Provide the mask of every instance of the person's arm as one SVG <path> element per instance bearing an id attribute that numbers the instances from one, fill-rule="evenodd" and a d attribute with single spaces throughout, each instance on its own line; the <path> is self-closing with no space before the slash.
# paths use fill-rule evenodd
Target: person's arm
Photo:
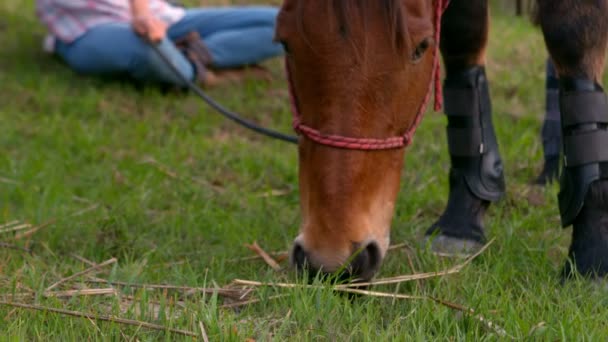
<path id="1" fill-rule="evenodd" d="M 148 0 L 129 0 L 131 9 L 131 11 L 133 18 L 140 17 L 146 17 L 150 15 L 149 6 Z"/>
<path id="2" fill-rule="evenodd" d="M 130 4 L 132 16 L 132 24 L 134 31 L 142 36 L 150 42 L 159 42 L 165 37 L 167 29 L 167 24 L 161 20 L 153 16 L 150 12 L 149 4 L 148 0 L 128 0 Z"/>

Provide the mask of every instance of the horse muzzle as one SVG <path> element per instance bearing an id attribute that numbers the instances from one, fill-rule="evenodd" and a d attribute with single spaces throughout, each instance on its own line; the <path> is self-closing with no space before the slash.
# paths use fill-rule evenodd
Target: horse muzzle
<path id="1" fill-rule="evenodd" d="M 332 258 L 318 254 L 311 250 L 307 250 L 303 243 L 297 238 L 290 253 L 290 260 L 297 270 L 307 272 L 311 280 L 318 276 L 322 278 L 342 283 L 347 282 L 362 282 L 371 280 L 380 268 L 384 256 L 378 243 L 375 241 L 353 244 L 351 255 L 342 262 L 336 262 L 340 257 Z"/>

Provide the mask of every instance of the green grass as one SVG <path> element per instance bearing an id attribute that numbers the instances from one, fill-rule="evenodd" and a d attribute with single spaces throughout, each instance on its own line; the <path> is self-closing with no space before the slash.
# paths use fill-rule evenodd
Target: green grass
<path id="1" fill-rule="evenodd" d="M 296 148 L 259 137 L 217 116 L 193 96 L 164 95 L 152 86 L 140 91 L 129 83 L 77 76 L 59 61 L 40 52 L 43 30 L 33 17 L 33 3 L 8 0 L 0 6 L 0 223 L 18 220 L 36 224 L 57 220 L 28 239 L 15 241 L 11 233 L 0 234 L 1 241 L 31 248 L 32 254 L 0 247 L 0 294 L 11 300 L 11 294 L 32 290 L 36 295 L 29 303 L 149 321 L 169 327 L 197 331 L 202 320 L 211 340 L 242 341 L 248 338 L 260 340 L 495 340 L 501 338 L 476 320 L 427 301 L 398 301 L 361 297 L 352 301 L 325 289 L 299 290 L 261 289 L 256 296 L 288 295 L 279 299 L 269 300 L 237 310 L 221 309 L 222 298 L 206 295 L 182 296 L 178 293 L 148 290 L 122 291 L 133 296 L 132 305 L 121 308 L 115 297 L 77 297 L 64 301 L 41 296 L 47 285 L 89 267 L 71 256 L 76 254 L 99 263 L 115 256 L 119 261 L 98 275 L 108 279 L 138 283 L 160 283 L 191 286 L 221 287 L 237 278 L 264 281 L 299 281 L 293 271 L 274 272 L 261 262 L 235 262 L 231 260 L 252 254 L 243 245 L 257 240 L 266 250 L 286 250 L 296 234 L 299 221 Z M 498 240 L 484 255 L 457 275 L 417 283 L 380 287 L 380 291 L 432 296 L 471 307 L 519 340 L 605 340 L 608 335 L 606 293 L 579 279 L 561 287 L 557 276 L 566 256 L 570 232 L 559 227 L 555 186 L 543 190 L 527 185 L 541 167 L 540 124 L 543 110 L 544 52 L 542 37 L 526 20 L 497 15 L 494 19 L 488 69 L 491 80 L 497 132 L 506 165 L 509 196 L 488 213 L 487 233 Z M 444 207 L 447 191 L 448 158 L 443 138 L 445 117 L 429 112 L 408 152 L 393 228 L 392 242 L 415 244 Z M 119 325 L 0 306 L 0 340 L 174 340 L 174 335 Z M 289 132 L 290 118 L 285 82 L 279 61 L 268 62 L 275 76 L 271 83 L 248 82 L 211 91 L 221 102 L 267 126 Z M 439 259 L 420 249 L 410 253 L 412 270 L 405 250 L 390 253 L 379 276 L 435 271 L 449 267 L 459 261 Z M 175 314 L 158 314 L 146 304 L 157 302 Z M 288 194 L 271 197 L 260 196 L 274 189 Z"/>

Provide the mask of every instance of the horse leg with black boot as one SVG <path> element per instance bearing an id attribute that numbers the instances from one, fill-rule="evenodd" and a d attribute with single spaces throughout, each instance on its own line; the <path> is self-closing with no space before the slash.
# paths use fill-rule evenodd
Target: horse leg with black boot
<path id="1" fill-rule="evenodd" d="M 566 278 L 572 276 L 577 271 L 584 276 L 601 277 L 608 275 L 608 101 L 601 85 L 605 56 L 608 40 L 608 0 L 594 1 L 566 0 L 538 0 L 538 15 L 548 49 L 556 66 L 560 81 L 561 126 L 564 151 L 563 170 L 560 182 L 559 206 L 563 227 L 573 226 L 573 236 L 569 252 L 569 260 L 563 270 L 563 274 Z"/>
<path id="2" fill-rule="evenodd" d="M 483 221 L 485 213 L 491 202 L 497 201 L 504 195 L 505 187 L 502 163 L 491 118 L 491 104 L 487 77 L 485 71 L 485 51 L 488 39 L 489 23 L 488 0 L 452 0 L 443 16 L 440 47 L 446 69 L 446 77 L 444 85 L 445 109 L 448 121 L 447 132 L 451 166 L 449 177 L 450 190 L 447 206 L 441 217 L 426 233 L 433 251 L 450 254 L 469 254 L 481 247 L 485 240 Z"/>

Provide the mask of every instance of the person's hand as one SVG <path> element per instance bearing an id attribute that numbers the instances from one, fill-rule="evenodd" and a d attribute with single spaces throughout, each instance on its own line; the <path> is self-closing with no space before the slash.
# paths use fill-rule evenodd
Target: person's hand
<path id="1" fill-rule="evenodd" d="M 133 18 L 132 22 L 132 26 L 135 32 L 140 35 L 145 39 L 150 42 L 155 43 L 160 42 L 165 36 L 167 31 L 168 25 L 163 21 L 153 16 L 147 15 L 149 16 L 137 16 Z"/>

